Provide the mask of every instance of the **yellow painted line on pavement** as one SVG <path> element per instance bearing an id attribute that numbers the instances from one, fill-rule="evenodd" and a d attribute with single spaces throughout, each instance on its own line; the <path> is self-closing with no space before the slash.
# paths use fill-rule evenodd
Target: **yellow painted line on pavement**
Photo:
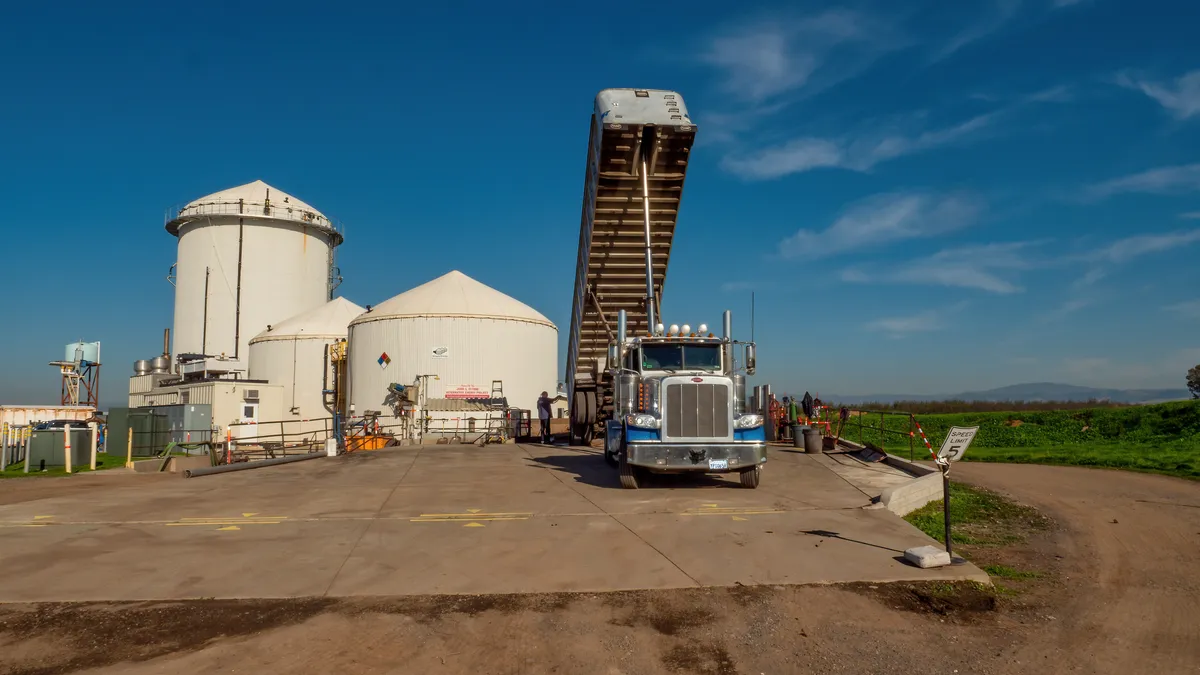
<path id="1" fill-rule="evenodd" d="M 208 526 L 247 525 L 267 525 L 280 524 L 281 521 L 215 521 L 211 522 L 179 522 L 165 523 L 167 527 L 176 526 Z"/>
<path id="2" fill-rule="evenodd" d="M 679 515 L 690 516 L 725 515 L 734 516 L 757 515 L 777 513 L 783 513 L 784 510 L 764 507 L 712 507 L 707 506 L 698 508 L 686 510 Z"/>
<path id="3" fill-rule="evenodd" d="M 511 513 L 488 513 L 482 512 L 478 509 L 472 509 L 467 513 L 455 513 L 423 514 L 415 518 L 409 518 L 410 522 L 446 522 L 520 520 L 526 520 L 532 516 L 531 512 Z"/>

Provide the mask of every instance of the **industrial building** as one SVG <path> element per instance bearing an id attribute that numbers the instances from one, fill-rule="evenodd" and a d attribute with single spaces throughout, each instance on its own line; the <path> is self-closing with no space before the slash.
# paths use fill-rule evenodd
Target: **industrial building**
<path id="1" fill-rule="evenodd" d="M 285 376 L 275 368 L 274 348 L 264 343 L 264 368 L 271 379 L 255 377 L 250 371 L 250 342 L 258 336 L 271 343 L 271 328 L 283 328 L 286 321 L 327 307 L 339 279 L 333 250 L 344 241 L 339 229 L 323 214 L 308 204 L 259 180 L 202 197 L 168 213 L 165 229 L 178 238 L 177 259 L 170 278 L 175 287 L 173 344 L 165 337 L 162 355 L 136 363 L 129 387 L 129 408 L 153 409 L 171 419 L 172 441 L 207 440 L 206 429 L 219 429 L 232 438 L 253 440 L 267 431 L 263 423 L 301 419 L 293 410 L 307 406 L 319 417 L 329 417 L 320 407 L 323 346 L 315 346 L 316 361 L 302 363 L 300 342 L 291 345 L 296 357 L 296 368 Z M 356 305 L 333 307 L 351 315 Z M 305 384 L 316 380 L 316 391 L 304 392 Z M 271 429 L 276 435 L 293 432 L 293 428 Z"/>
<path id="2" fill-rule="evenodd" d="M 541 391 L 556 392 L 558 365 L 558 332 L 556 326 L 536 310 L 455 270 L 377 305 L 352 321 L 349 328 L 349 403 L 357 415 L 376 410 L 388 415 L 390 386 L 419 384 L 427 418 L 437 421 L 484 417 L 485 403 L 502 398 L 508 406 L 533 411 Z"/>
<path id="3" fill-rule="evenodd" d="M 136 362 L 129 383 L 129 407 L 113 417 L 177 443 L 230 439 L 246 447 L 300 443 L 316 446 L 334 435 L 338 423 L 365 434 L 364 416 L 377 415 L 392 422 L 373 429 L 404 442 L 445 435 L 467 439 L 507 420 L 511 408 L 532 411 L 542 390 L 558 394 L 557 327 L 538 311 L 455 270 L 367 309 L 332 295 L 341 281 L 333 253 L 344 239 L 339 229 L 316 208 L 259 180 L 198 199 L 168 213 L 165 229 L 178 238 L 178 256 L 171 279 L 175 285 L 174 329 L 165 332 L 163 354 Z"/>

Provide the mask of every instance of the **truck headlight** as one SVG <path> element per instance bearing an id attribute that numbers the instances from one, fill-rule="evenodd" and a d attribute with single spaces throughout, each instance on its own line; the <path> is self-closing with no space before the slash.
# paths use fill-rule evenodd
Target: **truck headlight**
<path id="1" fill-rule="evenodd" d="M 626 416 L 626 424 L 631 427 L 646 429 L 659 429 L 661 425 L 661 420 L 654 415 L 642 413 L 634 413 Z"/>
<path id="2" fill-rule="evenodd" d="M 763 418 L 761 415 L 753 414 L 744 414 L 734 419 L 734 429 L 750 429 L 758 427 L 763 424 Z"/>

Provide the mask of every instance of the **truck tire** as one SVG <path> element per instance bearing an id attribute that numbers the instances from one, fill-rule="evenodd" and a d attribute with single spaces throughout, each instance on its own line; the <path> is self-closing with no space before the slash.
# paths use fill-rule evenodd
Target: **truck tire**
<path id="1" fill-rule="evenodd" d="M 569 444 L 572 446 L 586 445 L 589 439 L 586 439 L 586 431 L 587 423 L 586 419 L 587 411 L 587 398 L 584 391 L 575 391 L 570 411 L 570 437 Z"/>
<path id="2" fill-rule="evenodd" d="M 619 449 L 614 453 L 610 453 L 607 448 L 608 441 L 607 436 L 605 440 L 604 460 L 609 466 L 615 469 L 619 469 L 620 463 L 619 457 L 623 452 L 623 448 Z"/>
<path id="3" fill-rule="evenodd" d="M 586 420 L 589 425 L 597 423 L 597 394 L 593 391 L 587 391 L 585 394 L 585 400 Z"/>
<path id="4" fill-rule="evenodd" d="M 628 453 L 624 448 L 620 451 L 619 460 L 619 473 L 621 486 L 625 489 L 638 489 L 639 487 L 637 467 L 628 463 Z"/>
<path id="5" fill-rule="evenodd" d="M 750 469 L 740 471 L 740 480 L 742 487 L 750 489 L 756 489 L 760 483 L 761 473 L 761 466 L 757 465 Z"/>

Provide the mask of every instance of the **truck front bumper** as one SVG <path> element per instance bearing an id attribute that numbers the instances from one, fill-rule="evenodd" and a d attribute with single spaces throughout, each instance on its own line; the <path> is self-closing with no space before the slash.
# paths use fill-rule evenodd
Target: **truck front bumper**
<path id="1" fill-rule="evenodd" d="M 664 472 L 697 472 L 714 473 L 735 472 L 766 463 L 767 444 L 762 441 L 746 442 L 726 442 L 709 444 L 646 442 L 631 442 L 627 443 L 628 462 L 633 465 Z M 721 461 L 725 462 L 725 468 L 719 468 Z M 714 468 L 713 461 L 719 463 Z"/>

